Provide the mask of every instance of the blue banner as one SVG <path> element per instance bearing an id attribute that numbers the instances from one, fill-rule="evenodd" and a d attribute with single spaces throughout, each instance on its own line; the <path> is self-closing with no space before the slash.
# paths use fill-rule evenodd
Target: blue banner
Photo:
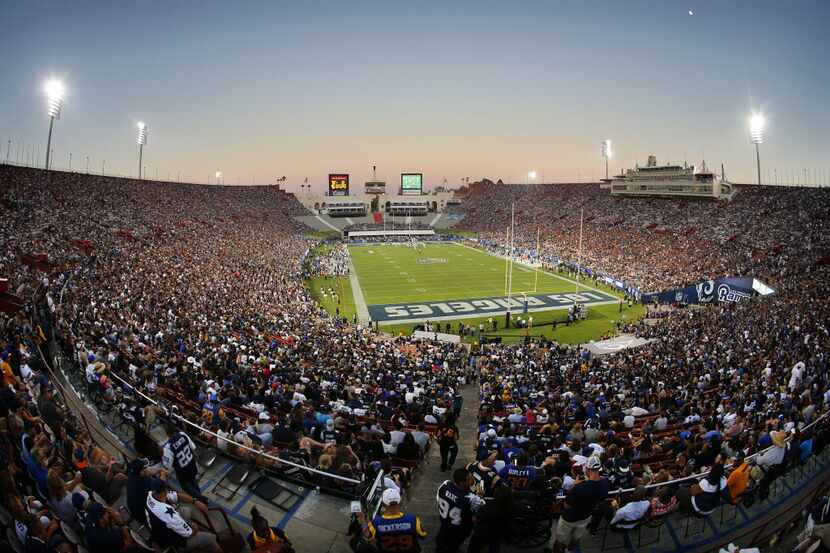
<path id="1" fill-rule="evenodd" d="M 748 300 L 755 294 L 753 287 L 753 278 L 747 277 L 726 277 L 713 280 L 708 280 L 684 288 L 643 295 L 642 300 L 645 304 L 654 302 L 668 304 L 674 303 L 697 304 L 720 303 L 736 303 Z"/>

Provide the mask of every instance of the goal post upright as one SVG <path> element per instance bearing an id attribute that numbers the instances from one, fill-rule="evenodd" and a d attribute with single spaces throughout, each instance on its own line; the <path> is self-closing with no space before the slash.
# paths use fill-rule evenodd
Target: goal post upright
<path id="1" fill-rule="evenodd" d="M 514 258 L 515 221 L 515 203 L 511 203 L 511 224 L 510 231 L 509 254 L 509 262 L 508 285 L 508 304 L 512 294 L 512 282 Z"/>
<path id="2" fill-rule="evenodd" d="M 581 266 L 582 245 L 583 237 L 583 220 L 584 208 L 581 208 L 580 215 L 580 226 L 578 248 L 577 276 L 576 281 L 576 293 L 579 293 L 580 286 Z"/>
<path id="3" fill-rule="evenodd" d="M 537 230 L 536 253 L 536 268 L 535 272 L 534 293 L 538 293 L 538 280 L 540 265 L 540 228 L 537 224 Z"/>
<path id="4" fill-rule="evenodd" d="M 509 262 L 507 254 L 505 257 L 504 288 L 504 295 L 507 296 L 508 284 L 508 274 Z M 510 229 L 508 225 L 505 234 L 505 247 L 507 248 L 509 244 L 510 238 L 509 239 L 510 233 Z"/>

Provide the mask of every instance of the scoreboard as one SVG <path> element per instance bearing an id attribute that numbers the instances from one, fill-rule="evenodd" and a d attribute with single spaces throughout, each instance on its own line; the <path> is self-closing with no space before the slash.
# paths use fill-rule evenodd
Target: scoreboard
<path id="1" fill-rule="evenodd" d="M 329 196 L 349 196 L 349 174 L 329 174 L 328 188 Z"/>
<path id="2" fill-rule="evenodd" d="M 423 173 L 401 173 L 401 195 L 421 195 L 423 187 Z"/>

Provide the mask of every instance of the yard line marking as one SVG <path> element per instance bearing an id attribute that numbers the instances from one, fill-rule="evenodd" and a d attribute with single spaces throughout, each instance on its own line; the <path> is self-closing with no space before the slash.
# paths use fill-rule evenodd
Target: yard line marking
<path id="1" fill-rule="evenodd" d="M 356 270 L 350 255 L 349 257 L 349 264 L 350 272 L 349 277 L 352 290 L 353 298 L 358 317 L 362 321 L 369 321 L 369 316 L 368 309 L 357 274 Z"/>

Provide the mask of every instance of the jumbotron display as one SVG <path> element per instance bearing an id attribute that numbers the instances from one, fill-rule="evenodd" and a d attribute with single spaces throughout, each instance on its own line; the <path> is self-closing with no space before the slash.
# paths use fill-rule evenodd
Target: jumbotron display
<path id="1" fill-rule="evenodd" d="M 421 195 L 423 186 L 423 173 L 401 173 L 401 195 Z"/>
<path id="2" fill-rule="evenodd" d="M 328 188 L 330 196 L 349 196 L 349 174 L 329 174 Z"/>

